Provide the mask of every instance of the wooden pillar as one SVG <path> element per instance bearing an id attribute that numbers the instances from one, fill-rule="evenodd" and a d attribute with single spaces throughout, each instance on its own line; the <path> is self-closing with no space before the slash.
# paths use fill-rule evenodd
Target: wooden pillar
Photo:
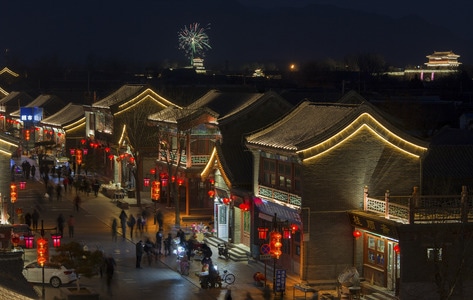
<path id="1" fill-rule="evenodd" d="M 368 186 L 365 186 L 364 188 L 363 203 L 363 210 L 366 211 L 367 209 L 368 193 Z"/>
<path id="2" fill-rule="evenodd" d="M 389 190 L 386 190 L 385 195 L 385 218 L 388 219 L 389 219 L 389 198 L 390 194 Z"/>

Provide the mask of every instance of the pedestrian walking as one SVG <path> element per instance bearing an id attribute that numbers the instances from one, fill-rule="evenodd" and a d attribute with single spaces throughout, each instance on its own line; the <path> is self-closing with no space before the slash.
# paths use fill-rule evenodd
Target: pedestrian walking
<path id="1" fill-rule="evenodd" d="M 81 200 L 80 196 L 77 193 L 73 201 L 74 203 L 74 207 L 76 212 L 79 212 Z"/>
<path id="2" fill-rule="evenodd" d="M 96 179 L 93 185 L 93 189 L 95 197 L 99 196 L 98 195 L 99 190 L 100 188 L 100 184 L 98 180 Z"/>
<path id="3" fill-rule="evenodd" d="M 231 290 L 229 289 L 228 289 L 225 295 L 225 298 L 223 299 L 228 300 L 232 300 Z"/>
<path id="4" fill-rule="evenodd" d="M 105 259 L 106 279 L 107 286 L 107 290 L 110 296 L 112 296 L 112 292 L 111 285 L 114 273 L 115 268 L 116 266 L 116 262 L 112 256 L 106 256 Z"/>
<path id="5" fill-rule="evenodd" d="M 67 188 L 69 183 L 69 181 L 68 177 L 65 177 L 63 180 L 64 191 L 67 192 Z"/>
<path id="6" fill-rule="evenodd" d="M 171 255 L 171 249 L 172 237 L 171 233 L 168 233 L 168 235 L 164 241 L 164 248 L 165 246 L 164 252 L 165 256 L 170 255 Z"/>
<path id="7" fill-rule="evenodd" d="M 143 232 L 143 226 L 142 215 L 138 214 L 136 219 L 136 223 L 138 231 L 140 232 L 140 236 L 142 236 Z"/>
<path id="8" fill-rule="evenodd" d="M 67 225 L 68 225 L 69 237 L 72 238 L 74 237 L 74 233 L 75 219 L 73 215 L 70 215 L 68 220 Z"/>
<path id="9" fill-rule="evenodd" d="M 33 229 L 36 230 L 37 230 L 38 226 L 39 214 L 37 210 L 38 209 L 34 209 L 33 213 L 32 214 L 32 221 Z"/>
<path id="10" fill-rule="evenodd" d="M 113 218 L 112 225 L 112 241 L 116 242 L 117 240 L 117 222 L 116 218 Z"/>
<path id="11" fill-rule="evenodd" d="M 35 179 L 36 169 L 35 165 L 32 165 L 31 168 L 31 173 L 32 179 Z"/>
<path id="12" fill-rule="evenodd" d="M 163 230 L 164 216 L 161 210 L 162 209 L 158 209 L 155 215 L 155 219 L 158 224 L 158 231 Z"/>
<path id="13" fill-rule="evenodd" d="M 123 209 L 122 209 L 120 214 L 119 216 L 121 223 L 122 234 L 123 240 L 126 238 L 126 234 L 127 220 L 127 215 Z"/>
<path id="14" fill-rule="evenodd" d="M 62 201 L 62 188 L 59 182 L 56 186 L 56 192 L 57 200 L 58 202 Z"/>
<path id="15" fill-rule="evenodd" d="M 65 220 L 62 214 L 59 214 L 58 218 L 57 219 L 57 227 L 58 231 L 62 237 L 63 235 L 64 237 L 63 233 Z"/>
<path id="16" fill-rule="evenodd" d="M 162 251 L 163 232 L 162 229 L 156 232 L 156 246 L 158 255 L 160 255 L 162 254 L 161 249 Z"/>
<path id="17" fill-rule="evenodd" d="M 130 230 L 130 239 L 133 240 L 133 237 L 134 227 L 137 222 L 134 216 L 132 215 L 134 214 L 130 214 L 130 216 L 128 220 L 127 224 Z"/>
<path id="18" fill-rule="evenodd" d="M 142 241 L 140 239 L 136 245 L 136 268 L 141 268 L 141 262 L 144 250 L 144 245 Z"/>

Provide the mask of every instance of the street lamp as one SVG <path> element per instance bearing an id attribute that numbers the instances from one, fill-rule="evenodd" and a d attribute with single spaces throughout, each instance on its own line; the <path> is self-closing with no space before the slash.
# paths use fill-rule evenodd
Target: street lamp
<path id="1" fill-rule="evenodd" d="M 60 247 L 60 243 L 61 235 L 57 234 L 57 227 L 53 228 L 45 229 L 43 220 L 41 220 L 41 228 L 40 232 L 41 236 L 37 241 L 37 263 L 41 266 L 42 270 L 42 299 L 45 299 L 45 285 L 44 266 L 49 260 L 49 245 L 48 240 L 44 238 L 45 232 L 47 230 L 55 230 L 56 232 L 54 235 L 51 235 L 53 240 L 53 247 Z"/>
<path id="2" fill-rule="evenodd" d="M 272 226 L 271 230 L 269 234 L 269 253 L 273 259 L 273 292 L 276 293 L 277 292 L 276 285 L 277 281 L 276 270 L 276 263 L 282 254 L 282 239 L 291 239 L 291 230 L 295 232 L 297 229 L 296 225 L 288 227 L 287 221 L 283 222 L 277 222 L 277 215 L 275 212 L 273 219 Z M 267 239 L 268 235 L 269 228 L 265 227 L 258 227 L 258 235 L 259 239 L 263 241 Z M 285 278 L 285 273 L 277 276 L 283 278 Z M 265 265 L 265 274 L 266 272 L 266 263 Z"/>
<path id="3" fill-rule="evenodd" d="M 15 182 L 12 182 L 10 185 L 10 198 L 12 205 L 12 224 L 14 224 L 14 216 L 15 212 L 14 208 L 14 204 L 17 202 L 18 196 L 17 186 Z M 21 181 L 19 185 L 21 190 L 24 190 L 26 187 L 26 183 L 25 181 Z"/>

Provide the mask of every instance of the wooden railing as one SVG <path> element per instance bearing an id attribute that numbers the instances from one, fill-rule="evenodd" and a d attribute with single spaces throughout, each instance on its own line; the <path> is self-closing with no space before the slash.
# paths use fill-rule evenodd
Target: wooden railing
<path id="1" fill-rule="evenodd" d="M 410 224 L 419 223 L 426 223 L 473 222 L 473 196 L 468 194 L 466 187 L 463 187 L 461 195 L 437 195 L 419 196 L 416 186 L 412 195 L 408 196 L 391 196 L 388 190 L 383 197 L 369 197 L 367 188 L 365 186 L 364 197 L 364 210 L 376 213 L 383 214 L 385 218 L 396 220 Z"/>
<path id="2" fill-rule="evenodd" d="M 282 202 L 298 206 L 300 207 L 302 202 L 301 196 L 282 191 L 277 189 L 265 186 L 259 185 L 258 188 L 258 194 L 262 196 L 266 197 L 270 199 L 274 199 Z"/>

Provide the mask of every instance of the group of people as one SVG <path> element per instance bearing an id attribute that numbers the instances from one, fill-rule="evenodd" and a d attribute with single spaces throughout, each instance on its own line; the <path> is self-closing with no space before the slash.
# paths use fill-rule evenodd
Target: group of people
<path id="1" fill-rule="evenodd" d="M 34 209 L 32 213 L 27 212 L 24 217 L 24 223 L 31 229 L 35 230 L 36 231 L 38 229 L 39 213 L 37 209 Z M 22 223 L 23 223 L 21 220 L 19 221 Z"/>

